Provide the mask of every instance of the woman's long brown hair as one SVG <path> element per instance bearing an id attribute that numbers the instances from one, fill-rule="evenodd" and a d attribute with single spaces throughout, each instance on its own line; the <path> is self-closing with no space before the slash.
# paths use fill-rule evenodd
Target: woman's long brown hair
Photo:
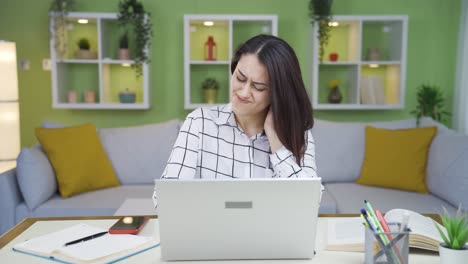
<path id="1" fill-rule="evenodd" d="M 236 52 L 231 63 L 231 72 L 233 74 L 241 57 L 246 54 L 256 54 L 259 60 L 266 68 L 269 78 L 270 98 L 275 130 L 282 144 L 293 153 L 299 166 L 305 151 L 305 132 L 313 127 L 313 113 L 312 106 L 303 81 L 299 64 L 297 57 L 293 49 L 283 40 L 277 37 L 269 35 L 258 35 L 245 42 Z"/>

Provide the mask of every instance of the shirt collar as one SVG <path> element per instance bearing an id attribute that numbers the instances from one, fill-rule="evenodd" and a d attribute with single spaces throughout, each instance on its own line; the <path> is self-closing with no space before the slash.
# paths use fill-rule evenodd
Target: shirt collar
<path id="1" fill-rule="evenodd" d="M 217 118 L 214 120 L 217 125 L 226 125 L 237 126 L 237 122 L 236 122 L 234 114 L 232 110 L 232 104 L 230 103 L 223 106 L 221 106 L 217 109 L 219 109 L 218 113 L 219 113 Z"/>
<path id="2" fill-rule="evenodd" d="M 232 109 L 232 104 L 230 103 L 225 105 L 218 108 L 218 117 L 214 119 L 214 122 L 218 125 L 229 125 L 237 128 L 241 134 L 246 134 L 242 130 L 238 125 L 235 119 L 234 113 Z M 263 131 L 260 135 L 256 135 L 256 138 L 259 138 L 266 137 L 265 131 Z"/>

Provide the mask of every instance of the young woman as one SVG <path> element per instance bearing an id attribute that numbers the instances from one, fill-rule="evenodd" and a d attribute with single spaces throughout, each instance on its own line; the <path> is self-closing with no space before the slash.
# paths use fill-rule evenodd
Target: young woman
<path id="1" fill-rule="evenodd" d="M 313 124 L 312 107 L 302 79 L 299 63 L 294 51 L 287 43 L 280 38 L 268 35 L 259 35 L 250 39 L 239 48 L 231 62 L 231 103 L 221 106 L 197 109 L 188 115 L 178 136 L 162 178 L 188 179 L 199 178 L 250 178 L 273 177 L 317 177 L 315 158 L 315 147 L 311 132 Z M 156 205 L 156 193 L 152 196 Z"/>

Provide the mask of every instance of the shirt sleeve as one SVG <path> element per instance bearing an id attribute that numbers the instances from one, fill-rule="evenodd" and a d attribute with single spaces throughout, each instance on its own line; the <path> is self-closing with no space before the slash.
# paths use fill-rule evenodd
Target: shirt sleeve
<path id="1" fill-rule="evenodd" d="M 297 164 L 296 158 L 290 150 L 283 146 L 274 153 L 270 154 L 270 161 L 272 164 L 274 173 L 274 177 L 281 177 L 285 178 L 292 177 L 317 177 L 315 157 L 315 143 L 310 129 L 305 133 L 306 135 L 306 150 L 300 164 L 301 165 Z"/>
<path id="2" fill-rule="evenodd" d="M 161 177 L 163 179 L 191 179 L 195 178 L 197 169 L 197 161 L 199 145 L 199 132 L 197 124 L 197 117 L 189 115 L 183 124 L 178 135 L 166 166 Z M 157 207 L 157 200 L 156 187 L 153 193 L 153 202 L 155 207 Z"/>

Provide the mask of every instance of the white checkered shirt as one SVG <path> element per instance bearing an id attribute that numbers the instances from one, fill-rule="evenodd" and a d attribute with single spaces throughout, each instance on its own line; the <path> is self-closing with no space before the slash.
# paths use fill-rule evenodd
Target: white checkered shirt
<path id="1" fill-rule="evenodd" d="M 182 179 L 205 178 L 251 178 L 284 177 L 317 177 L 315 158 L 315 144 L 310 129 L 305 133 L 306 143 L 306 150 L 299 166 L 291 151 L 283 146 L 274 153 L 271 153 L 270 145 L 266 134 L 262 132 L 250 138 L 245 133 L 236 123 L 231 104 L 207 108 L 199 108 L 188 115 L 181 129 L 170 156 L 166 167 L 161 178 Z M 153 196 L 156 205 L 156 192 Z"/>

